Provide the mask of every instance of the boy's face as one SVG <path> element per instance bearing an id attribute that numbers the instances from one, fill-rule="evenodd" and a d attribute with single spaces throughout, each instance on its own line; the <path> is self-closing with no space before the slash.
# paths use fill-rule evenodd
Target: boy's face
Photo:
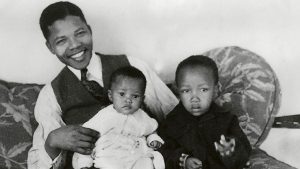
<path id="1" fill-rule="evenodd" d="M 92 35 L 91 31 L 87 24 L 79 18 L 81 17 L 68 15 L 63 19 L 55 21 L 52 25 L 48 27 L 49 31 L 49 36 L 47 40 L 46 44 L 48 48 L 52 53 L 56 55 L 61 62 L 76 69 L 82 69 L 86 67 L 89 63 L 92 56 L 92 50 L 93 46 Z"/>
<path id="2" fill-rule="evenodd" d="M 126 114 L 132 114 L 140 108 L 142 103 L 144 99 L 144 93 L 142 89 L 143 87 L 143 81 L 139 79 L 132 78 L 128 77 L 120 76 L 118 77 L 117 77 L 116 81 L 112 83 L 111 90 L 108 90 L 108 96 L 114 107 L 119 113 Z"/>
<path id="3" fill-rule="evenodd" d="M 217 88 L 214 81 L 213 74 L 212 70 L 205 68 L 206 67 L 196 66 L 198 67 L 188 68 L 184 68 L 179 72 L 177 85 L 181 101 L 186 110 L 192 114 L 194 116 L 199 116 L 207 112 L 210 106 L 214 96 Z"/>

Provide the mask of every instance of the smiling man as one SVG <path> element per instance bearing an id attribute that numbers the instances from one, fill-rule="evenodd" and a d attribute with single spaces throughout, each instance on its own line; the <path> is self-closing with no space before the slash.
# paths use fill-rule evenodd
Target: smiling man
<path id="1" fill-rule="evenodd" d="M 167 113 L 174 108 L 178 101 L 172 93 L 153 71 L 144 63 L 137 59 L 123 55 L 105 55 L 93 52 L 93 44 L 92 31 L 79 7 L 69 2 L 56 2 L 45 8 L 40 17 L 40 26 L 46 41 L 46 46 L 60 61 L 66 65 L 51 83 L 45 85 L 39 95 L 35 108 L 35 118 L 39 124 L 34 134 L 33 141 L 33 145 L 29 152 L 28 159 L 28 169 L 35 169 L 62 168 L 71 168 L 71 159 L 73 152 L 77 152 L 81 154 L 91 154 L 96 140 L 102 135 L 91 129 L 79 126 L 92 117 L 100 110 L 109 104 L 107 93 L 108 86 L 110 76 L 113 71 L 121 67 L 131 65 L 142 71 L 146 78 L 147 82 L 144 101 L 145 105 L 158 120 L 162 120 Z"/>
<path id="2" fill-rule="evenodd" d="M 49 33 L 48 35 L 46 44 L 48 48 L 53 54 L 57 56 L 60 61 L 67 65 L 79 70 L 87 67 L 90 61 L 92 55 L 93 43 L 91 30 L 89 26 L 78 16 L 66 16 L 64 19 L 55 21 L 51 26 L 48 26 Z"/>

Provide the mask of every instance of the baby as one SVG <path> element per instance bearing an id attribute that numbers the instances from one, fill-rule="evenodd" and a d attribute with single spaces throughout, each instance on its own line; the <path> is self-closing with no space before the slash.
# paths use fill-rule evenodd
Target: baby
<path id="1" fill-rule="evenodd" d="M 194 169 L 241 169 L 246 163 L 250 154 L 251 148 L 249 141 L 239 126 L 237 117 L 224 110 L 213 102 L 218 90 L 217 86 L 218 82 L 218 69 L 215 62 L 211 59 L 205 56 L 192 56 L 182 61 L 177 67 L 175 79 L 180 99 L 180 103 L 169 113 L 166 119 L 159 128 L 159 134 L 164 139 L 165 143 L 160 150 L 165 159 L 166 169 L 177 169 L 181 168 Z"/>
<path id="2" fill-rule="evenodd" d="M 73 166 L 75 169 L 82 168 L 88 168 L 93 166 L 97 168 L 106 169 L 165 169 L 163 158 L 161 154 L 155 150 L 159 148 L 164 142 L 155 132 L 158 126 L 157 120 L 151 118 L 140 108 L 143 102 L 146 85 L 146 79 L 142 72 L 133 67 L 125 67 L 117 70 L 112 74 L 108 94 L 109 99 L 113 104 L 101 110 L 93 117 L 82 126 L 99 131 L 101 135 L 95 145 L 92 155 L 83 155 L 75 153 L 73 157 Z"/>

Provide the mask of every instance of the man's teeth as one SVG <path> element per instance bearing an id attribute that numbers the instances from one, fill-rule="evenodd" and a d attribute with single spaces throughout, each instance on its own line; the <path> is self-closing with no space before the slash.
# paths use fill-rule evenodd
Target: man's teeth
<path id="1" fill-rule="evenodd" d="M 81 52 L 76 54 L 70 57 L 73 59 L 77 59 L 82 56 L 84 52 L 83 51 Z"/>

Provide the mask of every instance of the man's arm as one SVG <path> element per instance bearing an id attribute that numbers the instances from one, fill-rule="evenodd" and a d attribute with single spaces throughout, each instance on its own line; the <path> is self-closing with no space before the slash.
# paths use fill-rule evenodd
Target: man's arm
<path id="1" fill-rule="evenodd" d="M 33 145 L 29 152 L 28 157 L 28 169 L 50 168 L 57 160 L 59 163 L 61 156 L 58 156 L 59 153 L 51 158 L 44 147 L 48 134 L 52 131 L 60 127 L 65 125 L 61 118 L 61 112 L 60 107 L 57 102 L 52 88 L 50 84 L 47 84 L 40 92 L 39 96 L 37 100 L 34 112 L 36 120 L 39 124 L 34 134 L 33 139 Z"/>
<path id="2" fill-rule="evenodd" d="M 60 153 L 66 150 L 76 152 L 87 155 L 91 153 L 95 143 L 99 136 L 99 133 L 91 129 L 85 128 L 77 125 L 66 126 L 61 117 L 61 111 L 60 107 L 57 102 L 52 88 L 50 85 L 46 85 L 41 91 L 36 104 L 35 111 L 35 117 L 39 125 L 37 129 L 34 134 L 33 141 L 33 146 L 29 152 L 28 159 L 28 168 L 30 169 L 49 168 L 53 166 L 53 168 L 62 165 L 61 161 L 63 161 Z"/>
<path id="3" fill-rule="evenodd" d="M 136 58 L 130 57 L 128 57 L 130 64 L 135 67 L 142 71 L 145 76 L 147 81 L 147 85 L 145 93 L 145 102 L 150 111 L 155 114 L 158 119 L 160 121 L 165 118 L 166 115 L 178 104 L 178 100 L 176 97 L 166 85 L 158 76 L 147 64 L 140 60 Z"/>

